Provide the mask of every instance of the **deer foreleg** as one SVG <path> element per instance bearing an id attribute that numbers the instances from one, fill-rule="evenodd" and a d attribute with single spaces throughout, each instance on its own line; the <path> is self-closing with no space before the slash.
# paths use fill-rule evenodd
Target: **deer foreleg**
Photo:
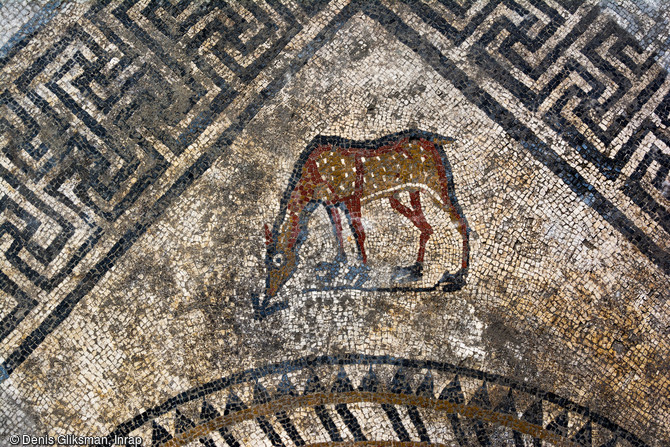
<path id="1" fill-rule="evenodd" d="M 460 214 L 458 208 L 449 200 L 447 200 L 447 210 L 453 223 L 455 223 L 458 230 L 462 237 L 462 260 L 461 269 L 453 275 L 446 271 L 436 285 L 441 286 L 443 291 L 453 291 L 460 290 L 465 284 L 469 262 L 469 231 L 465 217 Z"/>
<path id="2" fill-rule="evenodd" d="M 350 222 L 355 235 L 361 258 L 363 263 L 367 265 L 367 256 L 364 248 L 365 234 L 364 228 L 362 223 L 361 206 L 360 199 L 355 198 L 346 201 L 345 204 L 348 210 Z"/>
<path id="3" fill-rule="evenodd" d="M 318 263 L 315 269 L 316 272 L 324 272 L 321 274 L 316 276 L 317 280 L 328 283 L 333 281 L 338 276 L 340 272 L 341 265 L 347 263 L 346 255 L 344 247 L 344 243 L 342 233 L 342 226 L 338 210 L 336 206 L 329 202 L 324 204 L 333 228 L 338 245 L 338 254 L 333 262 L 322 262 Z"/>
<path id="4" fill-rule="evenodd" d="M 338 245 L 338 253 L 337 260 L 340 260 L 342 262 L 346 261 L 346 257 L 343 238 L 342 233 L 343 232 L 342 225 L 339 213 L 336 206 L 332 204 L 326 204 L 325 207 L 332 225 L 333 229 Z"/>

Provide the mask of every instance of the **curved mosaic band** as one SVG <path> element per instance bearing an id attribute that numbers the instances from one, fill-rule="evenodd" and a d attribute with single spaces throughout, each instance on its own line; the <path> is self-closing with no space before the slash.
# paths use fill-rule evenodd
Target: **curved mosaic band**
<path id="1" fill-rule="evenodd" d="M 413 360 L 386 356 L 346 354 L 338 356 L 309 357 L 263 366 L 227 376 L 184 392 L 120 425 L 109 435 L 110 439 L 127 436 L 150 426 L 152 445 L 177 446 L 199 440 L 202 445 L 215 446 L 211 436 L 214 432 L 229 445 L 245 445 L 243 440 L 236 439 L 235 425 L 247 422 L 256 423 L 272 445 L 363 445 L 391 443 L 395 445 L 440 445 L 434 434 L 449 431 L 452 440 L 461 445 L 542 445 L 581 445 L 610 447 L 647 445 L 633 433 L 585 407 L 555 394 L 511 380 L 503 376 L 442 362 Z M 372 426 L 381 424 L 393 427 L 388 439 L 369 439 Z M 360 404 L 374 409 L 378 419 L 361 418 Z M 310 433 L 328 433 L 329 441 L 310 438 Z M 201 407 L 196 417 L 190 417 L 186 405 Z M 173 429 L 165 429 L 165 420 L 174 420 Z M 316 425 L 315 430 L 305 430 L 305 423 Z M 303 417 L 296 417 L 295 412 L 302 412 Z M 305 419 L 305 411 L 313 416 Z"/>

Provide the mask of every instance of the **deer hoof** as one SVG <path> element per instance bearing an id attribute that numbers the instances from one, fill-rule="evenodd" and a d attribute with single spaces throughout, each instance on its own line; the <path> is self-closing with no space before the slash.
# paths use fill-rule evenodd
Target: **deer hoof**
<path id="1" fill-rule="evenodd" d="M 452 274 L 446 271 L 436 285 L 442 290 L 448 292 L 458 291 L 464 287 L 466 282 L 465 280 L 466 272 L 463 268 L 456 273 Z"/>
<path id="2" fill-rule="evenodd" d="M 330 283 L 339 275 L 341 266 L 342 264 L 346 263 L 346 259 L 338 255 L 333 262 L 319 262 L 315 268 L 315 272 L 323 272 L 323 275 L 316 275 L 316 279 L 323 282 Z"/>
<path id="3" fill-rule="evenodd" d="M 359 266 L 351 266 L 348 270 L 345 276 L 345 281 L 351 282 L 355 280 L 353 284 L 353 288 L 358 288 L 362 287 L 364 283 L 368 281 L 370 277 L 368 273 L 370 269 L 367 265 L 363 264 Z"/>
<path id="4" fill-rule="evenodd" d="M 392 276 L 392 280 L 401 283 L 406 283 L 413 282 L 417 281 L 421 279 L 423 275 L 423 267 L 422 263 L 417 262 L 412 265 L 404 267 L 396 267 L 396 268 Z"/>
<path id="5" fill-rule="evenodd" d="M 317 280 L 328 283 L 333 281 L 339 274 L 340 268 L 340 264 L 336 262 L 320 262 L 315 268 L 315 272 L 324 272 L 321 274 L 317 274 L 316 277 Z"/>

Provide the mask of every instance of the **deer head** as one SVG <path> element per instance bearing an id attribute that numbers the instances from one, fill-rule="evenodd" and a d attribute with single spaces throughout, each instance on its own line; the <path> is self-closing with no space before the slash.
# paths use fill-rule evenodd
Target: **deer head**
<path id="1" fill-rule="evenodd" d="M 267 273 L 266 282 L 265 296 L 269 298 L 277 294 L 282 285 L 292 276 L 296 269 L 297 259 L 295 248 L 282 247 L 274 237 L 273 233 L 265 223 L 264 230 L 265 234 L 266 252 L 265 264 Z"/>

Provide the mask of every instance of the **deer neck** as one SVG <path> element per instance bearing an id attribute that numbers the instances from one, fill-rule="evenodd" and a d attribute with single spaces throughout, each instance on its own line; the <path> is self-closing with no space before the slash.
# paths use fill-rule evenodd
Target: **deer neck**
<path id="1" fill-rule="evenodd" d="M 305 230 L 306 223 L 305 221 L 306 217 L 305 208 L 309 201 L 302 200 L 301 203 L 295 203 L 290 205 L 283 216 L 279 231 L 277 242 L 279 247 L 287 254 L 297 252 L 300 238 L 300 233 Z"/>

